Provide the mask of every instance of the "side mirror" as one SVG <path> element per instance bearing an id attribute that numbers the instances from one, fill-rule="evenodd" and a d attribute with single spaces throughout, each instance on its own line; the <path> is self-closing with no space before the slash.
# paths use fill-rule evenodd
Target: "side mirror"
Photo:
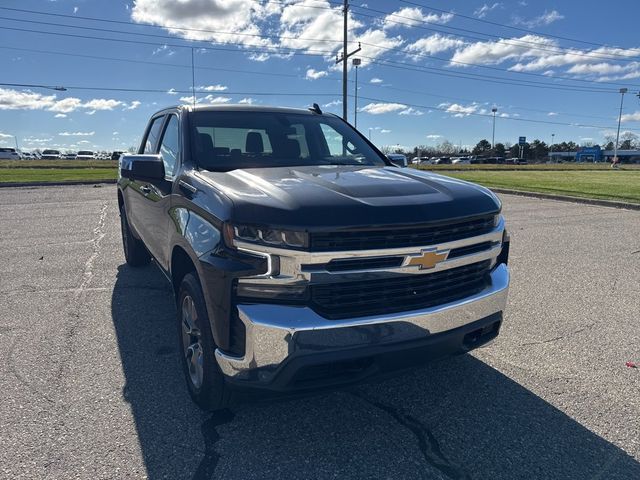
<path id="1" fill-rule="evenodd" d="M 151 181 L 164 180 L 165 176 L 164 164 L 161 155 L 157 154 L 139 154 L 135 155 L 122 155 L 120 158 L 120 175 L 125 178 L 132 179 L 137 179 L 145 181 Z"/>

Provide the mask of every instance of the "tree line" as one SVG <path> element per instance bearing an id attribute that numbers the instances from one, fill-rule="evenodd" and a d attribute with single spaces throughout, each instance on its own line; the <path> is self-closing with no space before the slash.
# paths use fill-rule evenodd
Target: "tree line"
<path id="1" fill-rule="evenodd" d="M 383 153 L 401 153 L 409 158 L 420 157 L 442 157 L 475 155 L 479 156 L 514 157 L 519 157 L 520 145 L 508 142 L 495 144 L 493 148 L 487 139 L 481 139 L 471 150 L 467 148 L 458 146 L 447 140 L 443 141 L 435 146 L 427 145 L 419 145 L 410 150 L 392 146 L 387 146 L 382 148 Z M 523 145 L 523 158 L 529 160 L 540 160 L 548 157 L 550 151 L 557 152 L 575 152 L 581 147 L 590 147 L 597 146 L 592 141 L 584 140 L 579 144 L 574 141 L 553 143 L 551 146 L 538 138 Z M 640 149 L 640 138 L 635 134 L 629 131 L 621 133 L 618 148 L 620 150 Z M 604 145 L 600 145 L 603 150 L 614 150 L 615 135 L 606 135 Z"/>

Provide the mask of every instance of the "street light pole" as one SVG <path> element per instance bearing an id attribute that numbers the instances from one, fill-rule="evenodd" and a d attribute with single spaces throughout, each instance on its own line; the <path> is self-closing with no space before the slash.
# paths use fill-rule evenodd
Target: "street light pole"
<path id="1" fill-rule="evenodd" d="M 355 68 L 355 83 L 354 106 L 354 126 L 357 130 L 357 124 L 358 102 L 358 68 L 361 63 L 361 58 L 353 58 L 352 63 Z"/>
<path id="2" fill-rule="evenodd" d="M 552 133 L 551 135 L 552 139 L 551 143 L 549 147 L 549 153 L 551 154 L 553 145 L 554 145 L 554 141 L 555 133 Z M 550 156 L 549 154 L 550 159 L 551 161 L 551 155 Z"/>
<path id="3" fill-rule="evenodd" d="M 618 123 L 617 130 L 616 141 L 614 146 L 614 150 L 613 165 L 617 164 L 617 156 L 619 137 L 621 122 L 621 118 L 623 106 L 624 94 L 628 92 L 628 88 L 620 88 L 619 92 L 621 93 L 621 101 L 620 106 Z"/>
<path id="4" fill-rule="evenodd" d="M 497 108 L 495 107 L 493 107 L 491 111 L 492 111 L 493 115 L 493 122 L 492 141 L 492 150 L 496 149 L 495 148 L 495 123 Z"/>

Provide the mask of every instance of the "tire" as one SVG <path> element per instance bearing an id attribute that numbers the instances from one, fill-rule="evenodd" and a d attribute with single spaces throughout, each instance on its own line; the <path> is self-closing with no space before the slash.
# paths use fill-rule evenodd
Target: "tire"
<path id="1" fill-rule="evenodd" d="M 230 392 L 224 377 L 215 359 L 215 345 L 211 330 L 205 302 L 200 283 L 195 273 L 188 273 L 183 279 L 180 285 L 177 298 L 177 316 L 178 338 L 181 361 L 190 396 L 201 409 L 208 411 L 213 411 L 226 408 L 230 403 Z"/>
<path id="2" fill-rule="evenodd" d="M 150 255 L 142 241 L 138 239 L 136 239 L 131 231 L 124 206 L 122 206 L 120 210 L 121 230 L 123 247 L 126 263 L 133 267 L 140 267 L 149 264 L 150 260 Z"/>

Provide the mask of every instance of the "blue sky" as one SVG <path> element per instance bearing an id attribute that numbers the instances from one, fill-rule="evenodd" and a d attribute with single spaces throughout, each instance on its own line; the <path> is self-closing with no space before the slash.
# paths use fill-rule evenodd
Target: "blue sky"
<path id="1" fill-rule="evenodd" d="M 60 0 L 4 0 L 0 5 L 0 83 L 66 87 L 66 92 L 36 87 L 0 86 L 0 146 L 14 146 L 14 134 L 24 149 L 45 148 L 112 150 L 136 146 L 150 114 L 167 105 L 190 102 L 192 45 L 194 50 L 197 103 L 248 103 L 305 107 L 314 102 L 335 113 L 341 114 L 341 77 L 334 60 L 342 39 L 341 7 L 333 0 L 138 0 L 134 1 Z M 633 2 L 525 1 L 360 0 L 352 3 L 349 38 L 351 50 L 361 41 L 358 127 L 378 145 L 434 145 L 447 139 L 455 144 L 473 145 L 483 138 L 491 139 L 491 107 L 497 107 L 496 141 L 515 143 L 519 135 L 555 142 L 601 143 L 616 130 L 621 87 L 627 87 L 622 130 L 640 134 L 640 44 L 636 32 L 640 6 Z M 349 120 L 353 123 L 354 70 L 350 72 Z"/>

